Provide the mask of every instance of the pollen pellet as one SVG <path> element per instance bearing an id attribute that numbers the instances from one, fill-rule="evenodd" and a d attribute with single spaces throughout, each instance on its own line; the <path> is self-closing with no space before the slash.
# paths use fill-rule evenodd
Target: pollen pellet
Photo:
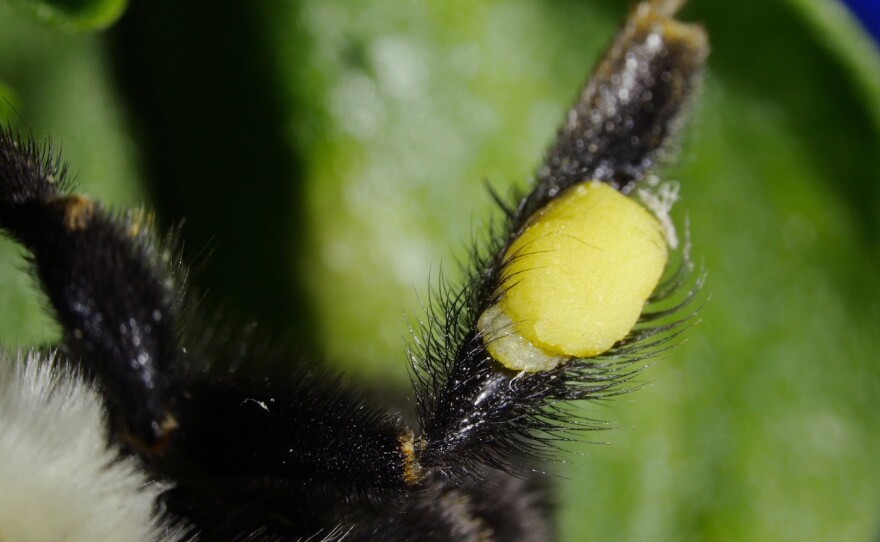
<path id="1" fill-rule="evenodd" d="M 488 352 L 501 364 L 515 370 L 536 371 L 549 370 L 570 357 L 592 357 L 607 351 L 633 328 L 647 299 L 655 288 L 666 266 L 667 250 L 663 229 L 656 217 L 636 202 L 606 184 L 593 182 L 578 184 L 560 196 L 531 218 L 525 230 L 511 245 L 505 255 L 506 265 L 500 300 L 482 314 L 476 327 L 483 333 Z"/>

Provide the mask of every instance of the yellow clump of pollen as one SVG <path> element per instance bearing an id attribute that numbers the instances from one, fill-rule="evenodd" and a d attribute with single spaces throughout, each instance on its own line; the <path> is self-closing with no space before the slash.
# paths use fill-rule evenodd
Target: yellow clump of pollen
<path id="1" fill-rule="evenodd" d="M 663 228 L 655 216 L 639 204 L 606 184 L 591 181 L 572 187 L 533 216 L 524 231 L 511 245 L 505 255 L 505 272 L 500 300 L 481 315 L 477 324 L 490 354 L 505 367 L 521 371 L 542 371 L 551 369 L 570 358 L 596 356 L 608 350 L 634 327 L 648 298 L 660 280 L 667 263 L 667 248 Z"/>

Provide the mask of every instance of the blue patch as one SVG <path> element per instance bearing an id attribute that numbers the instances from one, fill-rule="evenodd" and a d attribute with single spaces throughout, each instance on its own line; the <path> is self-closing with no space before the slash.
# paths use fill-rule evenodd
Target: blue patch
<path id="1" fill-rule="evenodd" d="M 871 35 L 876 43 L 880 43 L 880 1 L 876 0 L 844 0 L 844 2 L 856 16 L 864 27 Z"/>

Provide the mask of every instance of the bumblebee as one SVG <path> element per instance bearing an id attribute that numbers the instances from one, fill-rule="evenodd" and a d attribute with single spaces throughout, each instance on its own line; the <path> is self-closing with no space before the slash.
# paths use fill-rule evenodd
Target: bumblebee
<path id="1" fill-rule="evenodd" d="M 186 291 L 187 268 L 173 234 L 159 240 L 147 212 L 112 213 L 88 197 L 73 193 L 66 168 L 50 147 L 5 129 L 0 132 L 0 229 L 27 249 L 33 272 L 64 332 L 57 347 L 9 355 L 0 366 L 0 479 L 22 498 L 0 504 L 0 540 L 445 540 L 552 541 L 552 489 L 544 472 L 558 445 L 600 425 L 566 409 L 566 402 L 604 399 L 622 393 L 647 360 L 674 343 L 694 314 L 686 308 L 697 290 L 685 249 L 676 266 L 668 263 L 675 236 L 656 195 L 654 170 L 663 158 L 699 85 L 709 45 L 703 28 L 673 19 L 679 3 L 653 0 L 636 5 L 565 120 L 529 190 L 508 200 L 496 196 L 505 218 L 474 251 L 470 271 L 461 285 L 443 284 L 414 334 L 408 351 L 417 407 L 415 425 L 375 406 L 336 377 L 303 359 L 292 367 L 293 348 L 205 316 Z M 37 518 L 31 500 L 42 502 Z"/>

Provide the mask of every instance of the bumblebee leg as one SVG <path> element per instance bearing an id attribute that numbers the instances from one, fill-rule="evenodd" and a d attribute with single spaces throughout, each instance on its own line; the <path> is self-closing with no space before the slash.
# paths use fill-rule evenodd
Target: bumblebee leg
<path id="1" fill-rule="evenodd" d="M 539 172 L 533 190 L 508 210 L 505 230 L 496 235 L 461 292 L 440 291 L 442 310 L 430 317 L 412 353 L 422 433 L 420 460 L 422 466 L 462 481 L 484 465 L 524 473 L 530 460 L 547 457 L 555 442 L 572 438 L 572 432 L 602 427 L 593 421 L 576 419 L 560 404 L 568 400 L 600 399 L 618 394 L 639 369 L 632 364 L 661 351 L 680 330 L 678 321 L 652 321 L 648 330 L 641 315 L 663 275 L 667 260 L 666 243 L 658 219 L 626 195 L 663 155 L 699 85 L 708 47 L 704 29 L 671 18 L 681 1 L 653 0 L 637 5 L 569 113 Z"/>
<path id="2" fill-rule="evenodd" d="M 53 154 L 32 141 L 20 138 L 9 129 L 0 129 L 0 227 L 28 249 L 36 276 L 63 328 L 65 346 L 87 371 L 98 379 L 108 398 L 108 408 L 116 414 L 124 432 L 131 435 L 135 442 L 149 449 L 160 445 L 176 425 L 164 399 L 171 371 L 179 354 L 175 326 L 176 322 L 175 291 L 156 243 L 142 226 L 143 216 L 115 217 L 85 196 L 68 194 L 65 168 Z"/>
<path id="3" fill-rule="evenodd" d="M 210 353 L 211 367 L 188 376 L 175 403 L 181 430 L 170 441 L 165 455 L 154 458 L 160 471 L 176 482 L 167 506 L 201 528 L 200 540 L 206 531 L 221 539 L 224 532 L 246 532 L 260 530 L 304 540 L 320 531 L 327 532 L 362 515 L 386 515 L 405 500 L 407 495 L 420 492 L 422 479 L 414 469 L 411 432 L 395 417 L 369 405 L 354 392 L 340 385 L 338 377 L 320 372 L 283 369 L 290 366 L 290 356 L 257 349 L 245 360 L 227 364 L 235 354 Z"/>
<path id="4" fill-rule="evenodd" d="M 538 175 L 538 189 L 531 201 L 527 215 L 573 184 L 590 179 L 607 182 L 626 193 L 662 158 L 665 148 L 682 123 L 683 115 L 700 83 L 702 70 L 708 51 L 706 35 L 702 29 L 670 18 L 683 1 L 656 0 L 637 4 L 626 24 L 594 71 L 577 102 L 570 112 Z"/>

